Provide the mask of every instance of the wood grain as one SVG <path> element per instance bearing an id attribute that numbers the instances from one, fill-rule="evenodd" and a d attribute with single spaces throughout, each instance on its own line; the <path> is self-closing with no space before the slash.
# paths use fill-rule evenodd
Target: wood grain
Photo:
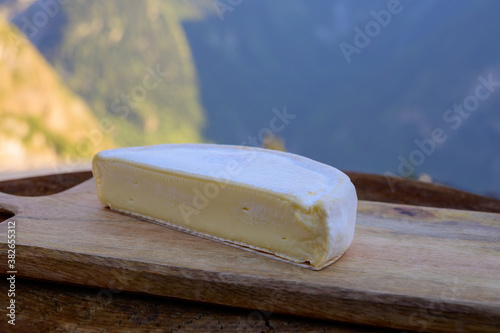
<path id="1" fill-rule="evenodd" d="M 287 333 L 292 332 L 327 333 L 388 333 L 388 329 L 363 326 L 292 316 L 281 315 L 274 313 L 233 308 L 173 299 L 169 299 L 143 295 L 137 295 L 116 290 L 112 292 L 105 288 L 112 296 L 104 296 L 103 290 L 50 283 L 37 281 L 19 280 L 17 284 L 18 298 L 18 311 L 15 332 L 131 332 L 197 332 L 212 332 Z M 4 320 L 0 320 L 0 332 L 12 332 L 12 327 Z M 7 293 L 7 285 L 2 283 L 0 289 L 2 295 Z"/>
<path id="2" fill-rule="evenodd" d="M 310 271 L 112 212 L 101 207 L 96 198 L 94 184 L 92 180 L 65 192 L 49 197 L 29 198 L 1 195 L 2 206 L 17 213 L 13 219 L 17 224 L 20 276 L 195 300 L 255 309 L 405 329 L 444 331 L 459 330 L 493 331 L 500 320 L 500 287 L 498 282 L 500 254 L 498 243 L 500 237 L 499 214 L 493 214 L 364 202 L 360 204 L 355 241 L 344 257 L 335 264 L 320 272 Z M 6 221 L 0 224 L 2 247 L 5 252 Z"/>

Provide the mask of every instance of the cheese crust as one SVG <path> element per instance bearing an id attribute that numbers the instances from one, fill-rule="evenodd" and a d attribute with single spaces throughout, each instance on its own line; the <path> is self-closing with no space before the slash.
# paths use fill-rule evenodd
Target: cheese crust
<path id="1" fill-rule="evenodd" d="M 316 270 L 322 269 L 340 258 L 352 242 L 356 220 L 357 198 L 355 189 L 347 175 L 332 167 L 295 154 L 250 147 L 208 144 L 166 144 L 153 146 L 112 149 L 100 152 L 93 158 L 93 172 L 96 180 L 98 196 L 103 205 L 113 210 L 170 227 L 175 229 Z"/>

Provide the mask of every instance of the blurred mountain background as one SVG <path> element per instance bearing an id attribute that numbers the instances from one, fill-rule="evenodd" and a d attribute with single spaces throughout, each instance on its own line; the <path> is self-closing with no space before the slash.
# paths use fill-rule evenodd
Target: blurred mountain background
<path id="1" fill-rule="evenodd" d="M 0 27 L 0 171 L 88 161 L 94 152 L 108 147 L 177 142 L 207 142 L 262 145 L 264 135 L 273 134 L 283 141 L 288 150 L 343 169 L 416 178 L 428 174 L 435 181 L 477 193 L 500 196 L 500 88 L 500 48 L 496 39 L 500 26 L 496 16 L 500 9 L 500 2 L 492 0 L 463 1 L 323 0 L 266 0 L 244 1 L 208 0 L 133 1 L 57 0 L 32 1 L 0 0 L 1 23 Z M 480 84 L 489 97 L 479 100 L 476 111 L 453 111 L 454 105 L 470 101 Z M 439 142 L 429 143 L 438 129 L 442 129 Z M 346 55 L 346 44 L 352 52 Z"/>
<path id="2" fill-rule="evenodd" d="M 49 166 L 62 167 L 64 164 L 87 160 L 101 148 L 113 146 L 111 137 L 102 135 L 98 147 L 86 143 L 86 130 L 97 128 L 98 122 L 95 116 L 82 98 L 67 87 L 52 67 L 29 41 L 24 38 L 17 28 L 4 21 L 0 21 L 0 154 L 1 158 L 0 166 L 7 170 L 42 168 Z"/>

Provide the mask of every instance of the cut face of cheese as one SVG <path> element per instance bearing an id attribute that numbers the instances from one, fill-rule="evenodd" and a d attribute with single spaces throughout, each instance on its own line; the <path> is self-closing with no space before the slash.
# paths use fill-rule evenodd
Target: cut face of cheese
<path id="1" fill-rule="evenodd" d="M 346 175 L 333 167 L 293 154 L 257 148 L 208 144 L 167 144 L 154 146 L 113 149 L 100 152 L 93 158 L 93 169 L 100 201 L 110 209 L 172 227 L 186 232 L 282 259 L 295 264 L 314 269 L 322 269 L 336 260 L 344 253 L 352 242 L 356 218 L 357 198 L 354 186 Z"/>

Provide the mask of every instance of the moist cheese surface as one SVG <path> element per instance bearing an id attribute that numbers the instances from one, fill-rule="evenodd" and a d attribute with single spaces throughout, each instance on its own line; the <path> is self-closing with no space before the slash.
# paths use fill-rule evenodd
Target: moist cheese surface
<path id="1" fill-rule="evenodd" d="M 332 167 L 298 155 L 257 148 L 208 144 L 167 144 L 153 146 L 124 148 L 102 151 L 93 158 L 93 169 L 100 201 L 113 210 L 169 226 L 193 234 L 258 252 L 312 269 L 321 269 L 338 259 L 352 243 L 356 216 L 357 200 L 355 188 L 345 174 Z"/>

